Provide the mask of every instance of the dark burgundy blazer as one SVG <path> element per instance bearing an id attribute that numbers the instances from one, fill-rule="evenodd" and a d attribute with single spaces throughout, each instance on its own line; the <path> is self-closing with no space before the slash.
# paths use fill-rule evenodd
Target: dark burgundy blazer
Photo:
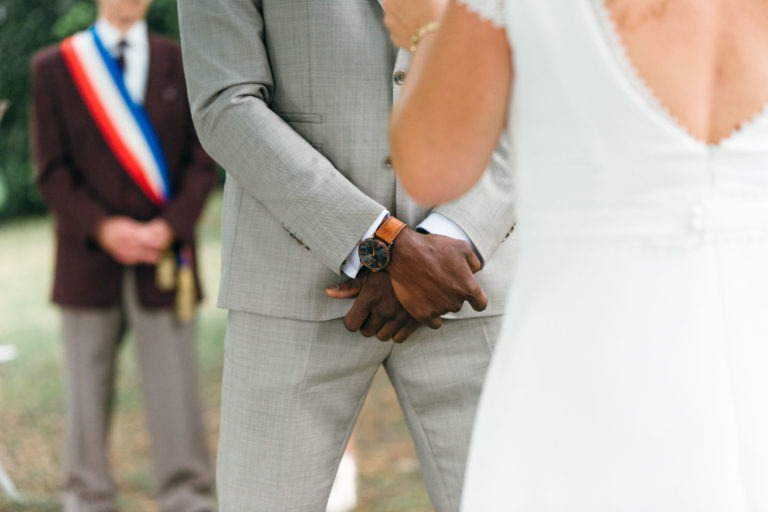
<path id="1" fill-rule="evenodd" d="M 120 302 L 123 267 L 98 246 L 94 239 L 95 230 L 102 219 L 110 215 L 125 215 L 145 222 L 159 216 L 170 224 L 179 243 L 193 247 L 195 226 L 208 195 L 215 182 L 214 164 L 201 148 L 191 121 L 182 66 L 181 51 L 176 43 L 158 36 L 149 35 L 150 56 L 147 88 L 144 106 L 160 140 L 168 163 L 173 199 L 160 209 L 146 197 L 119 164 L 90 115 L 66 66 L 59 45 L 40 50 L 32 59 L 33 101 L 32 135 L 37 183 L 56 220 L 56 248 L 53 299 L 58 304 L 77 307 L 103 307 Z M 154 283 L 154 267 L 141 265 L 136 268 L 140 300 L 146 307 L 170 307 L 175 294 L 158 290 Z"/>

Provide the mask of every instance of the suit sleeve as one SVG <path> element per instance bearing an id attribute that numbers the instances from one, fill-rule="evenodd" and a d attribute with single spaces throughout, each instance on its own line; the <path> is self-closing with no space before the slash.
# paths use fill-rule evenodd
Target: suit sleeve
<path id="1" fill-rule="evenodd" d="M 248 193 L 266 207 L 279 222 L 299 239 L 333 272 L 340 273 L 340 265 L 384 207 L 363 193 L 342 175 L 337 169 L 269 108 L 274 86 L 264 39 L 265 26 L 260 2 L 252 0 L 182 0 L 179 4 L 183 54 L 193 118 L 204 147 Z"/>
<path id="2" fill-rule="evenodd" d="M 59 109 L 57 101 L 56 86 L 61 80 L 55 76 L 54 67 L 58 63 L 49 52 L 37 55 L 32 61 L 33 112 L 31 125 L 32 129 L 32 142 L 37 184 L 46 203 L 57 217 L 57 229 L 62 235 L 87 241 L 93 238 L 97 226 L 107 215 L 105 208 L 90 191 L 83 177 L 73 165 L 64 128 L 65 117 Z"/>

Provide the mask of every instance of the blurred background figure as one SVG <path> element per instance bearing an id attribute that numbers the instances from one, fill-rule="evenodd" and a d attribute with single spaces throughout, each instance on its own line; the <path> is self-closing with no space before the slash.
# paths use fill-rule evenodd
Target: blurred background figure
<path id="1" fill-rule="evenodd" d="M 129 327 L 135 337 L 148 425 L 159 509 L 164 512 L 201 512 L 211 510 L 212 474 L 199 403 L 195 346 L 195 308 L 201 296 L 196 270 L 195 225 L 215 178 L 214 165 L 201 149 L 190 120 L 179 45 L 148 33 L 145 18 L 150 0 L 99 0 L 96 25 L 36 54 L 33 60 L 33 143 L 38 185 L 56 220 L 56 254 L 53 297 L 61 312 L 67 395 L 66 409 L 64 510 L 68 512 L 116 511 L 116 491 L 106 454 L 118 346 Z"/>

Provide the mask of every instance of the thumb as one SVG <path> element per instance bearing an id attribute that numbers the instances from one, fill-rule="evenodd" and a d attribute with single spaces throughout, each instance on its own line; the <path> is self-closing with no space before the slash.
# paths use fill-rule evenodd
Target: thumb
<path id="1" fill-rule="evenodd" d="M 356 297 L 359 293 L 362 287 L 362 281 L 357 278 L 326 288 L 325 292 L 327 296 L 337 299 L 347 299 Z"/>

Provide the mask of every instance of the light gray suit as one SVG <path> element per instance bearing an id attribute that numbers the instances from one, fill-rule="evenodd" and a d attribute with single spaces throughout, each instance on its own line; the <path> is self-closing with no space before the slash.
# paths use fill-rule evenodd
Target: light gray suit
<path id="1" fill-rule="evenodd" d="M 376 369 L 383 363 L 394 385 L 416 443 L 430 496 L 437 510 L 457 510 L 468 439 L 478 395 L 503 306 L 512 247 L 504 242 L 512 227 L 513 192 L 510 172 L 500 152 L 479 184 L 461 200 L 434 209 L 464 229 L 487 264 L 477 277 L 489 298 L 489 306 L 481 315 L 466 307 L 438 331 L 422 328 L 402 346 L 367 339 L 345 330 L 341 320 L 352 301 L 327 299 L 323 288 L 343 280 L 339 267 L 384 207 L 413 227 L 428 214 L 402 191 L 388 162 L 387 124 L 389 111 L 410 55 L 393 47 L 382 24 L 383 13 L 377 0 L 181 0 L 180 7 L 183 52 L 193 114 L 203 147 L 227 170 L 222 219 L 223 255 L 219 306 L 231 310 L 226 340 L 219 467 L 219 495 L 222 510 L 322 510 L 343 448 Z"/>

